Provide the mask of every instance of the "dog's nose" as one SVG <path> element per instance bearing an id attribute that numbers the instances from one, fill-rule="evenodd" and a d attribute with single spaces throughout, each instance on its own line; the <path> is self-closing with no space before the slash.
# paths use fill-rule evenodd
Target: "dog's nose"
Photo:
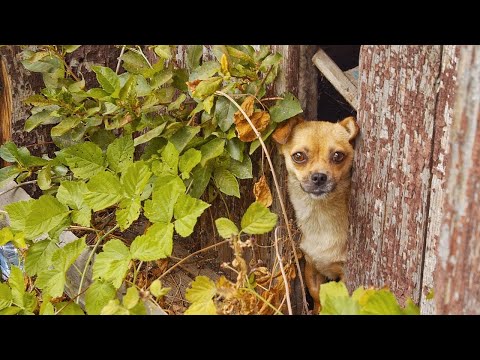
<path id="1" fill-rule="evenodd" d="M 318 186 L 325 184 L 325 183 L 327 180 L 327 175 L 323 173 L 315 173 L 311 175 L 311 179 L 314 184 Z"/>

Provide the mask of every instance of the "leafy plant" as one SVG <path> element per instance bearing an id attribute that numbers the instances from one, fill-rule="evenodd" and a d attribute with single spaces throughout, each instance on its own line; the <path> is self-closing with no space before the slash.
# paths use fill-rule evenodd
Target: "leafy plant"
<path id="1" fill-rule="evenodd" d="M 283 94 L 280 100 L 265 98 L 267 88 L 275 79 L 281 59 L 280 54 L 272 54 L 267 46 L 213 46 L 214 59 L 201 62 L 203 46 L 189 46 L 186 56 L 186 69 L 175 66 L 175 47 L 163 45 L 149 46 L 156 60 L 151 63 L 140 46 L 123 46 L 119 60 L 124 70 L 121 74 L 108 67 L 93 65 L 88 69 L 95 74 L 98 86 L 88 87 L 82 73 L 73 72 L 65 57 L 78 49 L 78 45 L 25 47 L 22 53 L 22 64 L 28 70 L 42 75 L 46 88 L 24 100 L 31 107 L 31 116 L 25 121 L 25 131 L 51 124 L 50 137 L 58 148 L 54 158 L 33 156 L 26 147 L 18 147 L 11 141 L 0 147 L 0 157 L 13 165 L 0 169 L 0 186 L 13 179 L 20 184 L 26 180 L 37 183 L 43 194 L 39 198 L 10 204 L 5 209 L 10 217 L 10 227 L 1 230 L 0 242 L 12 241 L 19 248 L 25 248 L 25 269 L 31 289 L 39 292 L 40 308 L 33 299 L 27 303 L 9 298 L 14 288 L 2 284 L 0 298 L 3 309 L 18 308 L 18 313 L 84 313 L 77 305 L 89 264 L 93 262 L 93 284 L 85 291 L 86 313 L 140 313 L 144 311 L 135 294 L 145 290 L 136 283 L 136 275 L 144 262 L 151 262 L 171 256 L 174 239 L 191 235 L 199 218 L 211 204 L 201 199 L 208 188 L 215 188 L 228 196 L 240 197 L 239 181 L 253 177 L 251 154 L 259 147 L 259 142 L 243 116 L 220 91 L 238 100 L 265 140 L 279 123 L 302 111 L 298 100 L 291 94 Z M 253 203 L 243 217 L 239 234 L 257 234 L 272 230 L 277 217 L 259 203 Z M 78 270 L 82 280 L 76 295 L 64 303 L 66 274 L 83 252 L 88 258 L 87 264 Z M 85 231 L 96 235 L 88 242 L 84 237 L 59 248 L 59 236 L 64 230 Z M 140 220 L 148 225 L 131 243 L 123 234 Z M 121 303 L 115 296 L 127 278 L 130 286 Z M 233 231 L 228 219 L 218 219 L 223 235 Z M 155 284 L 152 295 L 158 299 L 167 291 Z"/>

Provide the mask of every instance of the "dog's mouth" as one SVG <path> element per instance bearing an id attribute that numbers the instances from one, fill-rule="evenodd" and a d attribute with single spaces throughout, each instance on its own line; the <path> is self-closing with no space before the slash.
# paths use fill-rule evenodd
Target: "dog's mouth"
<path id="1" fill-rule="evenodd" d="M 305 184 L 301 184 L 301 187 L 303 191 L 309 194 L 312 199 L 319 199 L 323 198 L 328 195 L 328 194 L 334 190 L 335 186 L 333 183 L 329 183 L 320 187 L 316 186 L 312 186 L 309 184 L 303 185 Z"/>

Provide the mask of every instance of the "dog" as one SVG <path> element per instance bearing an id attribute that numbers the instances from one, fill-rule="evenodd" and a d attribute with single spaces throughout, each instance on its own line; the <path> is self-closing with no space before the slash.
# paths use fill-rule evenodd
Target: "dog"
<path id="1" fill-rule="evenodd" d="M 348 117 L 337 123 L 322 121 L 307 121 L 298 116 L 290 119 L 280 125 L 272 135 L 285 159 L 288 176 L 288 191 L 290 200 L 295 210 L 297 223 L 302 233 L 300 248 L 305 256 L 305 279 L 308 290 L 314 301 L 313 313 L 318 314 L 320 307 L 319 291 L 321 284 L 331 280 L 342 280 L 344 275 L 343 268 L 346 258 L 346 249 L 348 233 L 348 204 L 349 200 L 352 164 L 354 153 L 353 143 L 359 131 L 359 127 L 353 117 Z"/>

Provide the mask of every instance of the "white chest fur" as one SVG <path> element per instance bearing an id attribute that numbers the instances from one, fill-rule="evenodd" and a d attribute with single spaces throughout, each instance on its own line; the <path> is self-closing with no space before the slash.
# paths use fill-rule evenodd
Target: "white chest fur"
<path id="1" fill-rule="evenodd" d="M 289 183 L 288 183 L 290 198 L 296 213 L 297 222 L 303 234 L 300 247 L 311 263 L 321 272 L 323 268 L 334 262 L 345 261 L 346 255 L 346 244 L 348 233 L 348 200 L 349 184 L 345 184 L 323 198 L 317 199 L 312 198 L 300 188 L 298 181 L 295 177 L 289 175 Z"/>

